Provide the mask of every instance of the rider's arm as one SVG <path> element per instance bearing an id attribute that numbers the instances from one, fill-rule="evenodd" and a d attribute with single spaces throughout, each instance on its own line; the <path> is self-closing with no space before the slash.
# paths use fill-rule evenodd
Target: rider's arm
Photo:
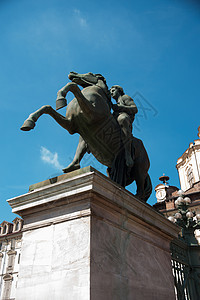
<path id="1" fill-rule="evenodd" d="M 125 112 L 130 112 L 130 111 L 135 114 L 139 111 L 138 110 L 137 107 L 132 98 L 126 95 L 123 95 L 121 100 L 119 104 L 117 104 L 118 108 L 118 111 Z"/>

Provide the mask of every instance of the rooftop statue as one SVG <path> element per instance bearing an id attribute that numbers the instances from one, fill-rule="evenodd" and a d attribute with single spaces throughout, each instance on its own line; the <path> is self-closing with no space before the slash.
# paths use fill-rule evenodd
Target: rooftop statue
<path id="1" fill-rule="evenodd" d="M 152 186 L 148 171 L 150 165 L 147 153 L 141 140 L 132 136 L 132 123 L 137 112 L 137 108 L 133 100 L 127 95 L 125 95 L 123 89 L 119 86 L 114 86 L 109 90 L 104 77 L 100 74 L 95 74 L 91 73 L 81 74 L 74 72 L 70 72 L 68 77 L 72 81 L 57 92 L 56 108 L 57 110 L 65 106 L 67 106 L 65 117 L 60 114 L 47 104 L 28 116 L 20 130 L 29 131 L 35 127 L 35 123 L 41 115 L 48 114 L 55 119 L 56 122 L 71 134 L 77 133 L 80 135 L 79 144 L 74 158 L 71 164 L 62 171 L 67 172 L 80 168 L 80 161 L 86 152 L 91 152 L 99 162 L 108 167 L 107 171 L 110 178 L 117 183 L 124 187 L 136 180 L 137 190 L 136 196 L 146 202 L 152 191 Z M 66 96 L 69 91 L 73 93 L 75 98 L 67 105 Z M 116 100 L 116 104 L 112 104 L 111 100 L 111 96 Z M 83 87 L 82 91 L 78 86 Z M 113 115 L 111 112 L 111 107 L 113 110 Z"/>

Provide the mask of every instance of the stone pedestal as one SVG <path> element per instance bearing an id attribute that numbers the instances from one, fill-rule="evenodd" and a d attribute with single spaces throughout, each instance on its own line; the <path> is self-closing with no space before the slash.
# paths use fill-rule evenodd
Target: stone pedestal
<path id="1" fill-rule="evenodd" d="M 24 225 L 22 243 L 22 250 L 16 300 L 53 300 L 57 299 L 62 300 L 119 300 L 164 300 L 175 299 L 170 252 L 170 241 L 177 236 L 180 229 L 157 212 L 150 206 L 137 199 L 129 192 L 119 186 L 91 167 L 79 170 L 30 187 L 31 192 L 21 196 L 8 200 L 13 211 L 24 218 Z"/>

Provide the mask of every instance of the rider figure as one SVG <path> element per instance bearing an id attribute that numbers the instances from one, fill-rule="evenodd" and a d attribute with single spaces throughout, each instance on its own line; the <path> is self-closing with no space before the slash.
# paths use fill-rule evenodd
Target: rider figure
<path id="1" fill-rule="evenodd" d="M 133 166 L 134 162 L 134 152 L 133 154 L 131 150 L 132 140 L 132 124 L 135 118 L 135 115 L 138 111 L 137 107 L 132 98 L 124 93 L 123 88 L 117 85 L 115 85 L 111 87 L 110 92 L 113 99 L 115 99 L 116 103 L 112 106 L 114 113 L 113 111 L 113 116 L 115 117 L 119 124 L 122 130 L 122 141 L 124 145 L 125 151 L 125 158 L 127 167 L 131 168 Z"/>
<path id="2" fill-rule="evenodd" d="M 124 94 L 123 88 L 117 85 L 111 86 L 110 92 L 111 96 L 116 100 L 116 104 L 110 104 L 113 109 L 113 115 L 116 119 L 120 126 L 122 130 L 122 140 L 125 150 L 125 158 L 127 167 L 130 168 L 134 165 L 134 154 L 131 150 L 132 140 L 132 124 L 134 120 L 135 115 L 138 111 L 137 107 L 134 102 L 132 98 Z M 90 153 L 88 146 L 82 137 L 80 136 L 78 145 L 75 156 L 73 160 L 67 168 L 63 169 L 64 172 L 68 172 L 80 168 L 80 161 L 86 152 Z"/>

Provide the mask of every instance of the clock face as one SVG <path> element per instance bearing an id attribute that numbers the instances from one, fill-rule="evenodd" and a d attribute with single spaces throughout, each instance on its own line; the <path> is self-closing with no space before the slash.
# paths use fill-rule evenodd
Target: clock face
<path id="1" fill-rule="evenodd" d="M 157 190 L 156 195 L 157 200 L 159 201 L 163 201 L 164 200 L 166 195 L 166 191 L 163 189 L 159 189 L 161 190 Z"/>

